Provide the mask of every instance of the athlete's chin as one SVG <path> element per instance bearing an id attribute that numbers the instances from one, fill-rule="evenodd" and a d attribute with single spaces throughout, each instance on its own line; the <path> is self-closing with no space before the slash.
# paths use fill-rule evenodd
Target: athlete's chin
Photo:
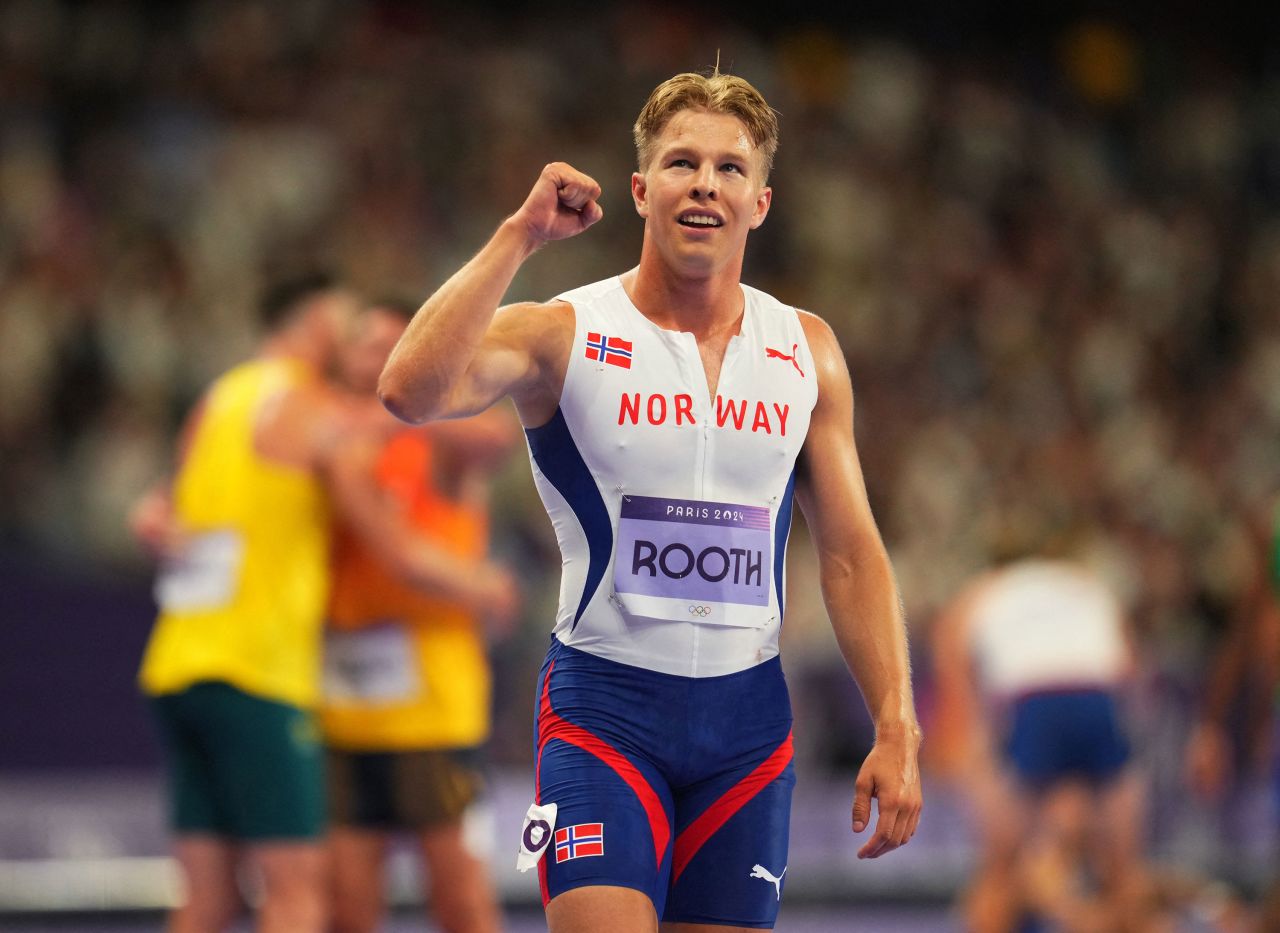
<path id="1" fill-rule="evenodd" d="M 684 277 L 693 278 L 701 278 L 714 276 L 729 265 L 734 257 L 725 254 L 723 249 L 711 249 L 703 247 L 702 244 L 693 244 L 691 248 L 679 248 L 668 254 L 668 261 L 672 268 Z"/>

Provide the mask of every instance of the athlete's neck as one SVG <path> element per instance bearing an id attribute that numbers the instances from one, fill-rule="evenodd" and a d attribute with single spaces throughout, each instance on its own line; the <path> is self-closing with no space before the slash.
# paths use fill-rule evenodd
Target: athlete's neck
<path id="1" fill-rule="evenodd" d="M 620 276 L 623 286 L 635 307 L 661 328 L 689 332 L 698 337 L 714 335 L 731 328 L 735 333 L 740 324 L 744 306 L 744 297 L 740 283 L 741 261 L 702 277 L 680 275 L 661 262 L 648 262 L 643 254 L 639 266 Z"/>

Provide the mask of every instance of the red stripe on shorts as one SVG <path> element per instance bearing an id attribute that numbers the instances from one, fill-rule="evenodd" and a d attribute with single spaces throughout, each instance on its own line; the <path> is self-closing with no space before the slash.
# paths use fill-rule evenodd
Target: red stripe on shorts
<path id="1" fill-rule="evenodd" d="M 781 774 L 793 757 L 793 736 L 791 732 L 770 756 L 713 803 L 676 838 L 673 865 L 672 882 L 677 879 L 706 841 L 756 795 Z"/>
<path id="2" fill-rule="evenodd" d="M 552 709 L 549 696 L 549 683 L 554 665 L 552 661 L 544 680 L 543 693 L 539 713 L 539 748 L 537 766 L 536 786 L 540 788 L 540 773 L 542 753 L 550 739 L 559 739 L 580 748 L 601 760 L 619 775 L 635 794 L 646 813 L 654 842 L 656 863 L 660 868 L 671 834 L 670 827 L 660 799 L 648 782 L 635 766 L 613 747 L 588 731 L 563 719 Z M 544 887 L 544 903 L 546 898 L 546 891 Z"/>

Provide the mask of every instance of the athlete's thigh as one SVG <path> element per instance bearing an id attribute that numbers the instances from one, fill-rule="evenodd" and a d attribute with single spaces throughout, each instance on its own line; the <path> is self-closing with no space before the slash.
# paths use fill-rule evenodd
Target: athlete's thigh
<path id="1" fill-rule="evenodd" d="M 1069 728 L 1071 724 L 1069 717 L 1064 718 L 1058 697 L 1033 695 L 1021 698 L 1015 703 L 1003 745 L 1005 758 L 1022 783 L 1029 788 L 1040 791 L 1069 773 L 1067 744 L 1070 737 Z"/>
<path id="2" fill-rule="evenodd" d="M 236 852 L 234 844 L 225 838 L 198 834 L 182 834 L 177 837 L 174 844 L 174 853 L 185 881 L 184 919 L 211 929 L 221 929 L 232 921 L 242 904 L 236 874 Z"/>
<path id="3" fill-rule="evenodd" d="M 671 889 L 663 919 L 669 922 L 770 929 L 776 919 L 786 872 L 791 795 L 794 782 L 791 708 L 779 659 L 775 658 L 737 673 L 697 682 L 694 689 L 695 703 L 691 706 L 690 763 L 675 791 L 676 839 L 673 848 Z"/>
<path id="4" fill-rule="evenodd" d="M 438 826 L 449 826 L 459 823 L 472 805 L 480 799 L 484 789 L 483 777 L 476 763 L 478 756 L 475 750 L 458 748 L 410 751 L 398 754 L 395 780 L 392 789 L 395 796 L 397 813 L 406 827 L 418 830 Z"/>
<path id="5" fill-rule="evenodd" d="M 538 764 L 539 803 L 557 805 L 555 825 L 539 868 L 545 904 L 567 892 L 592 885 L 630 888 L 648 896 L 656 916 L 665 902 L 670 859 L 670 829 L 674 813 L 670 793 L 657 769 L 639 757 L 596 746 L 590 749 L 558 737 L 545 743 Z"/>
<path id="6" fill-rule="evenodd" d="M 162 738 L 167 768 L 170 824 L 172 829 L 181 836 L 224 836 L 230 831 L 226 816 L 219 807 L 214 771 L 214 761 L 208 747 L 208 737 L 204 734 L 198 719 L 194 722 L 189 721 L 191 703 L 186 693 L 152 699 L 153 713 Z"/>
<path id="7" fill-rule="evenodd" d="M 554 898 L 547 906 L 547 920 L 549 933 L 598 933 L 604 929 L 614 933 L 654 933 L 659 927 L 653 903 L 643 893 L 630 888 L 610 886 L 592 886 L 573 889 Z"/>
<path id="8" fill-rule="evenodd" d="M 265 896 L 270 899 L 318 898 L 324 893 L 328 863 L 326 847 L 319 841 L 289 841 L 263 840 L 248 844 L 245 848 L 249 863 L 261 878 Z"/>
<path id="9" fill-rule="evenodd" d="M 329 882 L 334 926 L 339 931 L 374 930 L 382 917 L 384 898 L 384 868 L 388 839 L 385 833 L 348 827 L 335 827 L 328 834 Z"/>
<path id="10" fill-rule="evenodd" d="M 249 695 L 226 685 L 212 685 L 221 687 L 210 710 L 211 742 L 218 748 L 216 775 L 221 806 L 228 815 L 231 836 L 252 841 L 316 841 L 323 831 L 325 819 L 323 752 L 312 716 L 307 711 Z"/>
<path id="11" fill-rule="evenodd" d="M 671 887 L 663 917 L 664 923 L 771 929 L 776 921 L 787 870 L 790 810 L 794 776 L 790 755 L 765 760 L 754 767 L 740 769 L 681 792 L 676 799 L 676 824 L 678 833 L 674 849 Z"/>
<path id="12" fill-rule="evenodd" d="M 668 775 L 671 763 L 664 757 L 681 751 L 680 735 L 672 733 L 671 723 L 678 720 L 676 698 L 686 693 L 684 680 L 594 657 L 554 641 L 539 680 L 536 725 L 536 801 L 543 809 L 543 820 L 550 821 L 550 805 L 556 805 L 554 826 L 544 845 L 540 866 L 544 903 L 573 889 L 595 886 L 630 888 L 647 894 L 660 917 L 667 891 L 674 812 Z"/>

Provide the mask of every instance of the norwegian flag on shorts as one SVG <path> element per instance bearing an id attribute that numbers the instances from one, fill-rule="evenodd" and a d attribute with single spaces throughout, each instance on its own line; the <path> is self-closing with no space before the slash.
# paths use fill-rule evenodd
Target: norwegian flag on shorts
<path id="1" fill-rule="evenodd" d="M 618 337 L 608 337 L 596 332 L 589 332 L 586 347 L 586 358 L 595 361 L 599 361 L 629 369 L 632 361 L 632 342 Z"/>
<path id="2" fill-rule="evenodd" d="M 577 858 L 591 856 L 604 856 L 603 835 L 603 822 L 577 824 L 555 830 L 555 854 L 557 863 Z"/>

